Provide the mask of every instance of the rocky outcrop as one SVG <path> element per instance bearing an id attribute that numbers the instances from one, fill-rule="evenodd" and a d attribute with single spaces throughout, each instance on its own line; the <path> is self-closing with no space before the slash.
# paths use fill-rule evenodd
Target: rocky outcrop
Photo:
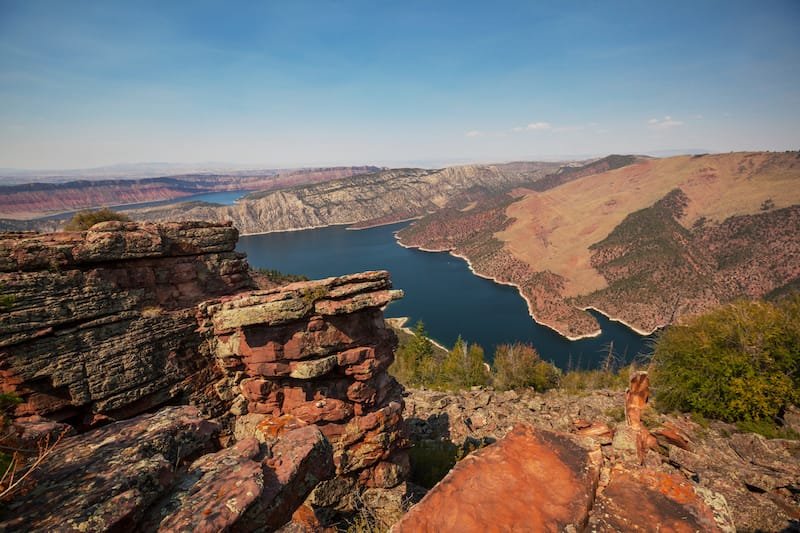
<path id="1" fill-rule="evenodd" d="M 231 529 L 246 531 L 261 528 L 275 529 L 287 522 L 293 509 L 300 505 L 317 482 L 332 476 L 331 448 L 317 428 L 307 427 L 288 432 L 263 449 L 255 438 L 242 441 L 231 447 L 190 460 L 212 447 L 212 437 L 220 427 L 200 416 L 195 407 L 167 407 L 156 413 L 116 423 L 61 441 L 32 474 L 26 489 L 9 504 L 0 522 L 0 529 L 22 531 L 179 531 L 216 532 Z"/>
<path id="2" fill-rule="evenodd" d="M 779 531 L 789 527 L 800 518 L 800 502 L 797 489 L 800 485 L 800 449 L 797 442 L 740 433 L 736 426 L 710 420 L 702 426 L 687 416 L 658 415 L 644 402 L 644 387 L 634 386 L 630 407 L 638 408 L 640 426 L 654 437 L 640 462 L 638 432 L 632 431 L 626 420 L 626 395 L 624 391 L 595 390 L 572 395 L 558 390 L 540 394 L 527 390 L 501 392 L 483 388 L 454 392 L 407 389 L 405 416 L 412 443 L 451 442 L 464 451 L 503 439 L 515 425 L 528 424 L 541 429 L 591 438 L 599 444 L 604 460 L 593 510 L 588 528 L 603 531 L 653 530 L 656 523 L 670 524 L 669 513 L 679 513 L 694 520 L 695 530 L 714 530 L 708 524 L 710 514 L 721 531 Z M 621 439 L 618 435 L 627 434 L 631 438 Z"/>
<path id="3" fill-rule="evenodd" d="M 231 225 L 193 222 L 159 224 L 106 222 L 81 233 L 3 234 L 0 240 L 0 284 L 13 300 L 0 314 L 0 368 L 3 390 L 21 396 L 2 444 L 36 450 L 36 445 L 61 439 L 29 478 L 37 491 L 18 494 L 5 519 L 11 529 L 191 531 L 278 529 L 306 499 L 315 510 L 353 511 L 338 499 L 343 490 L 352 495 L 363 492 L 379 506 L 402 488 L 408 469 L 401 388 L 387 373 L 398 340 L 383 320 L 382 308 L 402 294 L 392 287 L 387 272 L 370 272 L 255 291 L 244 256 L 233 252 L 238 232 Z M 30 511 L 43 497 L 58 504 Z M 192 406 L 161 408 L 176 403 Z"/>
<path id="4" fill-rule="evenodd" d="M 324 493 L 354 487 L 392 488 L 405 479 L 408 468 L 402 419 L 402 389 L 386 370 L 393 360 L 396 337 L 384 322 L 381 308 L 402 294 L 392 289 L 387 272 L 367 272 L 361 274 L 292 284 L 275 289 L 247 293 L 201 304 L 200 311 L 201 330 L 213 334 L 216 356 L 226 375 L 215 387 L 234 396 L 232 410 L 237 417 L 235 435 L 239 439 L 255 436 L 265 443 L 287 428 L 316 424 L 332 445 L 338 480 L 318 489 L 311 501 L 319 507 L 341 506 Z"/>
<path id="5" fill-rule="evenodd" d="M 599 445 L 590 439 L 560 434 L 522 425 L 517 427 L 499 442 L 467 456 L 392 529 L 393 533 L 428 531 L 582 531 L 587 524 L 595 490 L 598 483 L 602 458 Z"/>
<path id="6" fill-rule="evenodd" d="M 624 531 L 669 531 L 679 533 L 709 532 L 732 533 L 736 530 L 729 520 L 718 521 L 713 509 L 704 499 L 693 485 L 678 475 L 648 470 L 634 470 L 619 467 L 612 469 L 610 480 L 595 500 L 589 525 L 591 531 L 610 533 Z"/>
<path id="7" fill-rule="evenodd" d="M 317 227 L 338 224 L 353 224 L 388 223 L 418 217 L 441 208 L 454 198 L 473 188 L 480 187 L 492 191 L 502 190 L 530 182 L 559 167 L 557 163 L 514 163 L 501 165 L 467 165 L 436 170 L 416 169 L 391 169 L 332 181 L 251 194 L 233 206 L 185 206 L 179 211 L 155 208 L 128 212 L 136 220 L 168 220 L 177 217 L 204 220 L 231 220 L 244 234 Z"/>
<path id="8" fill-rule="evenodd" d="M 238 231 L 231 226 L 198 222 L 160 224 L 108 222 L 96 225 L 88 231 L 50 234 L 0 234 L 0 291 L 13 297 L 13 305 L 0 314 L 0 373 L 4 391 L 17 393 L 25 401 L 15 409 L 17 415 L 37 414 L 83 426 L 91 426 L 99 422 L 130 417 L 167 402 L 190 397 L 210 413 L 220 410 L 203 391 L 218 373 L 201 337 L 196 334 L 195 305 L 211 296 L 233 293 L 252 286 L 244 256 L 234 252 Z"/>

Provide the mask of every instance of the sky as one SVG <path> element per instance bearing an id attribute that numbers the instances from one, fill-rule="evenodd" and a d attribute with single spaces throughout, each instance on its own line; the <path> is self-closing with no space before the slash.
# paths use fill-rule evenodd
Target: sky
<path id="1" fill-rule="evenodd" d="M 799 149 L 800 141 L 800 1 L 587 1 L 315 1 L 84 1 L 0 0 L 0 168 L 39 169 L 85 168 L 124 163 L 228 163 L 241 166 L 279 167 L 362 164 L 435 166 L 446 163 L 522 160 L 696 149 L 710 151 Z"/>

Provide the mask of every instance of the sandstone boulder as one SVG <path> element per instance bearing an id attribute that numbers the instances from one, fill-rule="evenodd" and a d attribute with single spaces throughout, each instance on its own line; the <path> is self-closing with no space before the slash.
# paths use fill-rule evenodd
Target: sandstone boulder
<path id="1" fill-rule="evenodd" d="M 595 502 L 591 515 L 590 527 L 592 531 L 602 532 L 637 531 L 667 531 L 679 533 L 710 532 L 736 532 L 728 513 L 722 519 L 722 524 L 718 523 L 713 510 L 706 502 L 682 476 L 644 470 L 629 470 L 618 468 L 612 471 L 610 481 L 600 494 Z"/>
<path id="2" fill-rule="evenodd" d="M 523 425 L 517 427 L 502 440 L 466 457 L 391 529 L 395 533 L 429 531 L 561 531 L 569 528 L 582 531 L 588 521 L 602 462 L 599 446 L 588 439 L 550 432 Z"/>

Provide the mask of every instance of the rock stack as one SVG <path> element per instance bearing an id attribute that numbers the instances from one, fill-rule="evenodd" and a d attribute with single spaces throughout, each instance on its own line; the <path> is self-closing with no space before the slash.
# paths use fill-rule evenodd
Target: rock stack
<path id="1" fill-rule="evenodd" d="M 265 442 L 280 434 L 283 429 L 315 423 L 333 446 L 338 479 L 328 483 L 339 486 L 391 488 L 405 479 L 408 468 L 402 412 L 402 389 L 387 372 L 397 343 L 396 337 L 384 322 L 382 308 L 403 293 L 392 289 L 388 272 L 367 272 L 359 274 L 291 284 L 280 288 L 246 293 L 201 304 L 199 314 L 201 329 L 213 335 L 219 365 L 227 375 L 215 387 L 220 394 L 232 396 L 232 413 L 237 416 L 235 432 L 237 440 L 254 436 Z M 318 503 L 326 498 L 318 494 Z"/>

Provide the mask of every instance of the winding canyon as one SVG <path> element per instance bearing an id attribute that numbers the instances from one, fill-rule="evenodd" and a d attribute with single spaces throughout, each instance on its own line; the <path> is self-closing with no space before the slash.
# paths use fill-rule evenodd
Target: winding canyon
<path id="1" fill-rule="evenodd" d="M 416 221 L 398 234 L 400 245 L 448 252 L 466 259 L 476 274 L 518 287 L 532 317 L 571 339 L 597 335 L 598 323 L 585 309 L 591 307 L 644 333 L 738 297 L 762 297 L 788 290 L 800 277 L 800 153 L 742 152 L 656 159 L 636 156 L 613 156 L 585 162 L 561 163 L 542 162 L 455 166 L 437 170 L 421 169 L 376 170 L 364 167 L 310 171 L 282 181 L 272 178 L 271 189 L 250 193 L 230 207 L 194 202 L 126 211 L 133 219 L 151 221 L 184 220 L 231 221 L 244 235 L 343 224 L 365 227 L 412 219 Z"/>

